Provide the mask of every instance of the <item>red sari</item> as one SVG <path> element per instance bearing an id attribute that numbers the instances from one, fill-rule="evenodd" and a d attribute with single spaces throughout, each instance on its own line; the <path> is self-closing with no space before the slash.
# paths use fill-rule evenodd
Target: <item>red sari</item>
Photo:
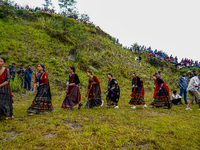
<path id="1" fill-rule="evenodd" d="M 93 80 L 89 79 L 88 91 L 89 89 L 88 97 L 88 101 L 86 105 L 85 104 L 85 108 L 92 108 L 96 106 L 98 107 L 99 106 L 102 104 L 101 96 L 101 92 L 100 83 L 97 77 L 95 76 L 94 75 L 92 79 Z M 96 84 L 93 84 L 94 81 Z"/>
<path id="2" fill-rule="evenodd" d="M 8 117 L 12 117 L 13 115 L 13 107 L 12 105 L 13 101 L 11 92 L 9 83 L 10 79 L 10 76 L 8 68 L 6 67 L 4 72 L 0 75 L 0 84 L 2 84 L 7 81 L 8 83 L 8 84 L 0 88 L 0 116 Z"/>
<path id="3" fill-rule="evenodd" d="M 37 114 L 42 113 L 46 111 L 46 112 L 50 112 L 53 111 L 53 106 L 51 100 L 51 94 L 50 87 L 48 79 L 48 74 L 45 72 L 44 72 L 39 75 L 39 73 L 35 73 L 35 83 L 39 83 L 40 86 L 37 89 L 37 93 L 34 100 L 33 101 L 31 105 L 28 109 L 27 112 L 29 113 L 33 113 Z M 40 85 L 41 84 L 43 85 Z"/>
<path id="4" fill-rule="evenodd" d="M 95 85 L 99 86 L 98 87 L 99 93 L 101 97 L 101 92 L 100 83 L 97 77 L 95 76 L 93 76 L 93 80 L 91 80 L 89 79 L 88 91 L 89 90 L 88 96 L 88 100 L 96 98 L 95 97 Z M 96 84 L 91 84 L 92 82 L 96 82 Z"/>
<path id="5" fill-rule="evenodd" d="M 1 85 L 4 81 L 5 82 L 6 78 L 7 80 L 7 75 L 8 71 L 7 73 L 8 69 L 9 68 L 5 67 L 5 70 L 0 77 L 0 83 Z M 8 85 L 9 93 L 12 103 L 14 103 L 11 92 L 10 87 L 9 81 L 8 80 Z"/>
<path id="6" fill-rule="evenodd" d="M 172 101 L 170 99 L 170 91 L 168 86 L 167 85 L 162 79 L 158 78 L 156 80 L 156 84 L 153 99 L 154 97 L 154 105 L 158 107 L 165 106 L 166 106 L 170 103 L 172 103 Z M 161 84 L 163 84 L 162 88 L 161 85 Z M 161 87 L 161 91 L 160 89 Z"/>

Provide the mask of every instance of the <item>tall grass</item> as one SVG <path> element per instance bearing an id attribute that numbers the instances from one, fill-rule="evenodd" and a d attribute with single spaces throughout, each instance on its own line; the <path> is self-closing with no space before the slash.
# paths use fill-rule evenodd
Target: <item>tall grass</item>
<path id="1" fill-rule="evenodd" d="M 15 78 L 15 79 L 10 81 L 10 87 L 12 92 L 17 92 L 22 90 L 23 88 L 21 86 L 22 82 L 20 78 L 16 77 Z"/>

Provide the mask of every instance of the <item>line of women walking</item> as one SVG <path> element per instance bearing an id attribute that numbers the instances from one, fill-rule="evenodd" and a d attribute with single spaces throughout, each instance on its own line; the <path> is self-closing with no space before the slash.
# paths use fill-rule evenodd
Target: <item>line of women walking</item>
<path id="1" fill-rule="evenodd" d="M 53 110 L 52 100 L 49 82 L 48 78 L 48 74 L 45 72 L 45 68 L 43 64 L 39 64 L 37 67 L 37 72 L 35 74 L 34 88 L 33 91 L 37 89 L 37 93 L 31 105 L 28 109 L 27 112 L 31 115 L 47 112 L 51 112 L 55 110 Z M 9 84 L 10 76 L 8 68 L 3 66 L 6 61 L 3 57 L 0 57 L 0 116 L 6 118 L 6 119 L 13 118 L 13 107 L 12 105 L 13 101 L 11 92 Z M 70 66 L 68 71 L 70 72 L 69 78 L 67 84 L 66 96 L 62 104 L 62 108 L 68 108 L 68 111 L 74 111 L 74 106 L 79 105 L 78 108 L 79 109 L 82 107 L 83 103 L 81 103 L 81 95 L 79 86 L 80 82 L 78 76 L 75 72 L 75 66 Z M 87 72 L 87 77 L 89 77 L 88 86 L 86 97 L 88 97 L 88 100 L 84 108 L 91 108 L 101 106 L 103 106 L 104 101 L 102 101 L 101 96 L 101 90 L 100 83 L 97 77 L 90 71 Z M 130 108 L 135 109 L 137 105 L 143 105 L 142 108 L 146 108 L 147 106 L 144 100 L 144 86 L 142 80 L 132 71 L 131 76 L 133 77 L 132 82 L 132 90 L 131 99 L 129 103 L 130 105 L 134 105 Z M 171 102 L 169 96 L 169 89 L 165 82 L 160 78 L 154 75 L 153 78 L 156 83 L 154 95 L 154 105 L 157 107 L 161 107 L 167 105 Z M 114 106 L 114 108 L 119 108 L 118 104 L 120 96 L 120 88 L 117 80 L 113 77 L 111 73 L 107 73 L 108 83 L 108 89 L 102 93 L 106 94 L 107 106 L 108 107 Z"/>

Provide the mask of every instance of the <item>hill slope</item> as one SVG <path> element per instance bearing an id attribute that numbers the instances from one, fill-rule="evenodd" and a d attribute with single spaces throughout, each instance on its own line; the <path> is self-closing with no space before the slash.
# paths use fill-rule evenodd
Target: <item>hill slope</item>
<path id="1" fill-rule="evenodd" d="M 163 70 L 163 77 L 168 84 L 171 90 L 178 88 L 177 79 L 179 72 L 175 69 L 173 65 L 153 58 L 149 58 L 148 54 L 142 54 L 142 62 L 135 61 L 135 57 L 140 55 L 113 45 L 113 38 L 109 35 L 91 25 L 86 25 L 69 18 L 65 19 L 61 17 L 39 12 L 33 13 L 23 10 L 16 11 L 11 8 L 0 6 L 0 55 L 7 59 L 7 66 L 13 62 L 26 65 L 31 64 L 35 72 L 38 63 L 43 63 L 50 78 L 50 83 L 53 96 L 53 103 L 55 112 L 43 115 L 27 116 L 26 111 L 34 98 L 35 93 L 21 90 L 13 93 L 14 97 L 14 113 L 15 119 L 10 121 L 1 120 L 0 129 L 0 139 L 0 149 L 101 149 L 187 149 L 199 149 L 199 135 L 195 134 L 199 132 L 198 124 L 200 123 L 197 119 L 199 115 L 196 110 L 191 112 L 184 112 L 184 106 L 173 107 L 171 110 L 149 108 L 144 110 L 139 108 L 133 111 L 128 104 L 131 92 L 131 83 L 130 72 L 134 71 L 141 77 L 144 82 L 145 88 L 145 99 L 148 105 L 152 102 L 153 88 L 154 84 L 151 77 L 156 71 Z M 82 97 L 84 104 L 87 100 L 84 96 L 88 82 L 86 75 L 86 71 L 90 70 L 100 79 L 102 91 L 107 88 L 107 81 L 106 74 L 111 72 L 118 81 L 121 89 L 121 96 L 119 104 L 120 109 L 116 110 L 104 107 L 87 110 L 83 109 L 69 113 L 68 111 L 60 108 L 65 95 L 64 93 L 66 81 L 69 74 L 67 71 L 70 65 L 74 65 L 81 82 L 80 86 Z M 72 56 L 76 57 L 76 61 L 69 61 Z M 97 69 L 96 71 L 92 70 L 91 66 Z M 193 105 L 194 109 L 196 109 L 197 105 Z M 105 100 L 104 94 L 102 99 Z"/>

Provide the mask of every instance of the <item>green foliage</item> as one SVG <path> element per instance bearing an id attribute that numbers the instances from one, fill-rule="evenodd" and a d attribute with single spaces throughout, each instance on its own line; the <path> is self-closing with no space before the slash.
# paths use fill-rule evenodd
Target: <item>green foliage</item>
<path id="1" fill-rule="evenodd" d="M 22 81 L 20 78 L 16 77 L 15 78 L 15 79 L 10 81 L 10 87 L 12 92 L 18 92 L 22 90 L 24 88 L 21 87 Z"/>
<path id="2" fill-rule="evenodd" d="M 59 3 L 60 8 L 63 12 L 65 18 L 67 14 L 67 13 L 73 11 L 70 9 L 73 9 L 73 7 L 76 3 L 76 1 L 74 0 L 60 0 L 58 1 Z"/>
<path id="3" fill-rule="evenodd" d="M 54 5 L 53 4 L 51 0 L 44 0 L 45 2 L 46 3 L 42 5 L 46 8 L 48 8 L 50 6 Z"/>
<path id="4" fill-rule="evenodd" d="M 90 21 L 90 18 L 88 14 L 81 14 L 81 19 L 82 19 L 86 21 Z"/>

